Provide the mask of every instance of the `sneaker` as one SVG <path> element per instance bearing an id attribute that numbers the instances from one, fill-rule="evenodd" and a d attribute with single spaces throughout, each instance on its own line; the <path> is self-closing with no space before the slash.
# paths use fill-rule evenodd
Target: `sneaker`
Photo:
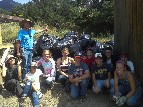
<path id="1" fill-rule="evenodd" d="M 43 97 L 43 94 L 39 91 L 38 90 L 37 94 L 39 97 L 39 99 Z"/>
<path id="2" fill-rule="evenodd" d="M 21 101 L 23 102 L 26 98 L 27 96 L 27 94 L 23 94 L 21 97 Z"/>
<path id="3" fill-rule="evenodd" d="M 87 97 L 83 96 L 81 97 L 80 98 L 80 102 L 83 102 L 87 99 L 85 98 Z"/>

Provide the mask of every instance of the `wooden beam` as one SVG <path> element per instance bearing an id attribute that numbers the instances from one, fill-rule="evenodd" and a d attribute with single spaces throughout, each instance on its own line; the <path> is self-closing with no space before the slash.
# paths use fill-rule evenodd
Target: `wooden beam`
<path id="1" fill-rule="evenodd" d="M 4 19 L 8 20 L 17 21 L 22 21 L 23 19 L 23 18 L 12 16 L 1 14 L 0 13 L 0 19 L 2 20 L 6 20 Z"/>

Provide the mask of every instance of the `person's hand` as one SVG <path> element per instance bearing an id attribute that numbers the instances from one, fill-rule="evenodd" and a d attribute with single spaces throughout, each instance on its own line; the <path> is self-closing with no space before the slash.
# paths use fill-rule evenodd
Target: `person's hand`
<path id="1" fill-rule="evenodd" d="M 110 84 L 109 79 L 106 79 L 106 87 L 109 88 L 110 86 Z"/>
<path id="2" fill-rule="evenodd" d="M 45 30 L 45 32 L 48 32 L 48 27 L 46 27 Z"/>
<path id="3" fill-rule="evenodd" d="M 17 61 L 19 62 L 16 64 L 20 65 L 22 61 L 21 59 Z"/>
<path id="4" fill-rule="evenodd" d="M 21 54 L 19 53 L 21 52 L 17 52 L 17 57 L 19 58 Z"/>
<path id="5" fill-rule="evenodd" d="M 98 86 L 95 86 L 94 85 L 93 90 L 97 95 L 99 91 Z"/>
<path id="6" fill-rule="evenodd" d="M 1 62 L 0 64 L 0 68 L 2 68 L 3 64 Z"/>
<path id="7" fill-rule="evenodd" d="M 43 77 L 50 77 L 50 74 L 43 74 Z"/>
<path id="8" fill-rule="evenodd" d="M 75 79 L 74 78 L 75 84 L 81 82 L 83 80 L 81 78 L 77 77 Z"/>
<path id="9" fill-rule="evenodd" d="M 122 94 L 120 92 L 116 91 L 113 96 L 112 98 L 114 102 L 115 101 L 116 102 L 120 97 Z"/>
<path id="10" fill-rule="evenodd" d="M 121 96 L 116 102 L 117 105 L 120 106 L 124 105 L 125 101 L 126 103 L 127 97 L 125 96 Z"/>

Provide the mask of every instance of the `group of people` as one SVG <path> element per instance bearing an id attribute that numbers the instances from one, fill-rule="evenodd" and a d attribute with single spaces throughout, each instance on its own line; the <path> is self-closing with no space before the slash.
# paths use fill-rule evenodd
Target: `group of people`
<path id="1" fill-rule="evenodd" d="M 82 102 L 87 99 L 87 89 L 90 88 L 92 89 L 93 93 L 97 94 L 102 93 L 107 89 L 110 89 L 110 98 L 114 100 L 118 106 L 122 106 L 126 103 L 127 105 L 132 106 L 138 105 L 138 102 L 141 97 L 143 89 L 142 89 L 138 80 L 136 79 L 134 66 L 132 62 L 128 60 L 128 53 L 122 53 L 118 56 L 114 56 L 113 51 L 111 47 L 107 47 L 104 53 L 94 53 L 91 47 L 86 49 L 86 56 L 82 56 L 82 52 L 76 52 L 73 58 L 69 56 L 69 51 L 67 47 L 64 47 L 61 51 L 62 57 L 57 59 L 57 61 L 53 60 L 51 51 L 48 49 L 43 50 L 43 52 L 40 61 L 32 61 L 33 51 L 33 40 L 34 34 L 40 32 L 48 30 L 46 29 L 38 31 L 33 30 L 30 28 L 34 25 L 32 21 L 24 20 L 20 22 L 20 26 L 22 29 L 18 33 L 17 40 L 16 51 L 18 59 L 12 55 L 8 56 L 6 61 L 3 65 L 3 70 L 2 75 L 5 81 L 4 86 L 7 90 L 12 92 L 12 93 L 17 95 L 23 99 L 25 99 L 29 94 L 32 98 L 34 107 L 39 107 L 40 105 L 39 100 L 43 95 L 40 89 L 42 85 L 43 86 L 49 86 L 52 90 L 54 87 L 54 83 L 57 79 L 62 85 L 64 90 L 69 91 L 71 99 L 76 99 L 80 98 Z M 21 87 L 20 82 L 24 82 L 24 87 Z M 18 61 L 21 56 L 22 61 Z"/>

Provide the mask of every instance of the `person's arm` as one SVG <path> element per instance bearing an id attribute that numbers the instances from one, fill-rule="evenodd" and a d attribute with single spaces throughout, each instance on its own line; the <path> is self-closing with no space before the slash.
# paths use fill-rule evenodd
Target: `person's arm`
<path id="1" fill-rule="evenodd" d="M 18 65 L 17 63 L 18 69 L 18 79 L 21 80 L 22 75 L 21 62 L 22 61 L 18 61 Z"/>
<path id="2" fill-rule="evenodd" d="M 128 98 L 129 98 L 134 95 L 136 87 L 135 83 L 135 79 L 132 73 L 129 73 L 128 75 L 128 79 L 130 84 L 131 90 L 126 96 Z"/>
<path id="3" fill-rule="evenodd" d="M 76 77 L 78 78 L 73 78 L 73 75 L 68 75 L 69 79 L 69 80 L 71 83 L 75 83 L 75 84 L 80 82 L 81 80 L 82 82 L 81 78 Z"/>
<path id="4" fill-rule="evenodd" d="M 116 69 L 114 72 L 114 88 L 115 92 L 118 91 L 118 79 Z"/>
<path id="5" fill-rule="evenodd" d="M 20 52 L 20 40 L 17 40 L 16 46 L 17 54 L 21 53 Z"/>
<path id="6" fill-rule="evenodd" d="M 88 69 L 86 72 L 85 70 L 85 72 L 82 76 L 78 77 L 82 79 L 80 80 L 82 80 L 89 77 L 90 75 L 90 73 Z"/>
<path id="7" fill-rule="evenodd" d="M 5 63 L 3 63 L 2 68 L 2 77 L 5 77 L 6 75 L 7 68 L 5 67 Z"/>
<path id="8" fill-rule="evenodd" d="M 62 71 L 60 67 L 61 59 L 60 57 L 57 61 L 57 66 L 59 70 L 58 71 L 59 73 L 67 77 L 69 76 L 66 74 L 66 73 Z"/>
<path id="9" fill-rule="evenodd" d="M 94 87 L 97 87 L 97 81 L 96 83 L 95 73 L 92 73 L 92 78 Z"/>
<path id="10" fill-rule="evenodd" d="M 50 74 L 52 77 L 55 76 L 56 69 L 55 68 L 56 65 L 54 60 L 52 58 L 51 64 L 52 62 L 52 67 L 51 74 Z"/>
<path id="11" fill-rule="evenodd" d="M 46 28 L 42 30 L 36 30 L 36 33 L 40 33 L 46 31 L 47 33 L 48 29 L 49 28 Z"/>

